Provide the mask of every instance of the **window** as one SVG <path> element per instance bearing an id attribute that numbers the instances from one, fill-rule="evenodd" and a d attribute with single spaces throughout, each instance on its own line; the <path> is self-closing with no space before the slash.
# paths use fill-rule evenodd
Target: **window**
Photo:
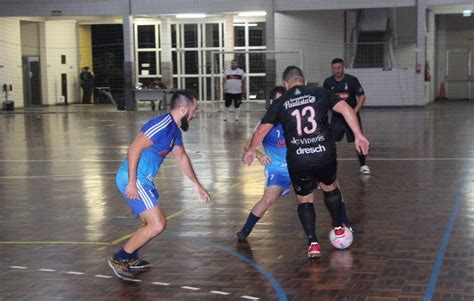
<path id="1" fill-rule="evenodd" d="M 156 48 L 155 29 L 155 25 L 140 25 L 138 26 L 137 27 L 137 32 L 138 48 Z"/>
<path id="2" fill-rule="evenodd" d="M 259 22 L 261 23 L 249 23 L 249 28 L 248 26 L 249 32 L 249 46 L 265 46 L 266 44 L 266 38 L 265 29 L 266 31 L 265 23 Z"/>
<path id="3" fill-rule="evenodd" d="M 198 33 L 197 24 L 185 24 L 184 27 L 184 47 L 187 48 L 197 48 L 198 46 Z"/>
<path id="4" fill-rule="evenodd" d="M 151 75 L 155 75 L 157 74 L 156 61 L 156 52 L 152 51 L 149 51 L 145 52 L 139 52 L 138 58 L 139 74 L 140 75 L 146 76 Z"/>

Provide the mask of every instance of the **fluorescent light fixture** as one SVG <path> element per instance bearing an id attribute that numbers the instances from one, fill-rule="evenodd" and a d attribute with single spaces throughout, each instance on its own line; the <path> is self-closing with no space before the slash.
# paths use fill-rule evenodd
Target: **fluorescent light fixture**
<path id="1" fill-rule="evenodd" d="M 193 19 L 206 18 L 207 15 L 202 13 L 187 13 L 185 14 L 178 14 L 177 13 L 176 18 L 181 19 Z"/>
<path id="2" fill-rule="evenodd" d="M 463 16 L 466 17 L 470 17 L 472 14 L 472 10 L 463 10 Z"/>
<path id="3" fill-rule="evenodd" d="M 234 23 L 233 26 L 238 27 L 245 27 L 246 24 L 244 23 Z M 247 25 L 250 27 L 255 27 L 259 25 L 256 23 L 248 23 Z"/>
<path id="4" fill-rule="evenodd" d="M 252 17 L 261 16 L 265 16 L 267 15 L 266 11 L 250 11 L 248 12 L 244 12 L 238 13 L 238 16 L 241 17 Z"/>

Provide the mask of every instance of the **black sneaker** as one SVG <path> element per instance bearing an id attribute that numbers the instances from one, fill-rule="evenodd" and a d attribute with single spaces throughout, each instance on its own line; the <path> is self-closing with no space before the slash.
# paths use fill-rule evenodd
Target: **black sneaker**
<path id="1" fill-rule="evenodd" d="M 133 281 L 134 277 L 131 271 L 127 260 L 120 260 L 112 257 L 108 260 L 108 264 L 111 268 L 117 277 L 124 280 Z"/>
<path id="2" fill-rule="evenodd" d="M 133 270 L 134 269 L 145 269 L 149 267 L 150 265 L 150 263 L 148 261 L 138 258 L 136 259 L 132 259 L 128 261 L 129 268 Z"/>
<path id="3" fill-rule="evenodd" d="M 249 236 L 250 232 L 247 232 L 243 230 L 241 230 L 237 232 L 236 235 L 239 242 L 245 242 L 247 237 Z"/>
<path id="4" fill-rule="evenodd" d="M 347 223 L 345 224 L 346 228 L 347 228 L 354 234 L 361 234 L 365 232 L 359 227 L 351 223 Z"/>

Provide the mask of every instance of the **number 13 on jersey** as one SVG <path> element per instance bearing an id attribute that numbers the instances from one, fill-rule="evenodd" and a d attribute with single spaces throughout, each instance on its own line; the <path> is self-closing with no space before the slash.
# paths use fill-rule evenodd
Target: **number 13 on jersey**
<path id="1" fill-rule="evenodd" d="M 317 128 L 317 123 L 315 119 L 316 115 L 314 108 L 310 106 L 305 106 L 301 111 L 298 109 L 296 109 L 290 114 L 295 117 L 297 122 L 297 131 L 299 136 L 303 135 L 303 131 L 306 134 L 311 134 L 315 132 Z M 302 128 L 303 124 L 302 119 L 303 121 L 303 118 L 307 119 L 307 122 L 304 122 L 305 126 L 306 127 Z"/>

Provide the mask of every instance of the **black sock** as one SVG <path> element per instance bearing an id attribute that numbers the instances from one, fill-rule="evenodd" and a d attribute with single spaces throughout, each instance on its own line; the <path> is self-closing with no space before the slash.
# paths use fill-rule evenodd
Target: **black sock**
<path id="1" fill-rule="evenodd" d="M 250 213 L 245 224 L 242 229 L 242 231 L 247 233 L 249 234 L 252 230 L 256 223 L 259 221 L 260 217 L 259 217 L 255 215 L 251 212 Z"/>
<path id="2" fill-rule="evenodd" d="M 314 242 L 317 242 L 317 239 L 315 231 L 315 227 L 316 217 L 313 203 L 302 203 L 298 205 L 298 215 L 304 230 L 308 238 L 308 243 L 310 244 Z"/>
<path id="3" fill-rule="evenodd" d="M 333 226 L 336 227 L 341 226 L 341 209 L 343 209 L 342 204 L 342 196 L 340 191 L 338 187 L 334 190 L 329 192 L 323 192 L 324 198 L 324 202 L 330 214 L 333 221 Z"/>
<path id="4" fill-rule="evenodd" d="M 359 160 L 360 166 L 366 165 L 366 156 L 364 155 L 358 154 L 358 158 Z"/>
<path id="5" fill-rule="evenodd" d="M 137 259 L 139 258 L 138 251 L 139 253 L 139 249 L 135 250 L 130 256 L 131 256 L 131 259 Z"/>
<path id="6" fill-rule="evenodd" d="M 346 225 L 349 225 L 350 223 L 349 219 L 348 218 L 346 210 L 345 203 L 344 201 L 341 202 L 340 217 L 340 222 Z"/>

